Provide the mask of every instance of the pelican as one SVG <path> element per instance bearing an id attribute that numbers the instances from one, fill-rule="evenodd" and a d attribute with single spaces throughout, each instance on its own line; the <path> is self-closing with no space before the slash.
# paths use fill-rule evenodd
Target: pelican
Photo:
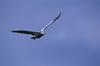
<path id="1" fill-rule="evenodd" d="M 31 31 L 21 30 L 17 30 L 11 31 L 15 33 L 27 34 L 32 35 L 31 39 L 35 39 L 33 40 L 40 38 L 45 35 L 45 30 L 58 19 L 59 19 L 61 15 L 61 11 L 59 14 L 59 15 L 52 20 L 45 26 L 38 32 Z"/>

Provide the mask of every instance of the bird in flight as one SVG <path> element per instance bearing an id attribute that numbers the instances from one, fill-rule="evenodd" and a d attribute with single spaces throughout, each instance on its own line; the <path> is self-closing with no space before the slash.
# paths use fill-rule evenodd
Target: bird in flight
<path id="1" fill-rule="evenodd" d="M 32 35 L 31 39 L 35 39 L 34 40 L 43 36 L 44 36 L 45 32 L 46 29 L 58 19 L 59 19 L 61 15 L 61 11 L 57 17 L 56 17 L 45 26 L 38 32 L 31 31 L 21 30 L 17 30 L 11 31 L 15 33 L 27 34 Z"/>

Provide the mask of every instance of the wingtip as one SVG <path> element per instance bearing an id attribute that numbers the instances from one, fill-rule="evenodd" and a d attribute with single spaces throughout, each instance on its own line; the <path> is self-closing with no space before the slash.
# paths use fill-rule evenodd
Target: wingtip
<path id="1" fill-rule="evenodd" d="M 14 32 L 16 31 L 12 31 L 10 32 Z"/>
<path id="2" fill-rule="evenodd" d="M 60 10 L 59 17 L 61 16 L 61 12 Z"/>
<path id="3" fill-rule="evenodd" d="M 10 31 L 13 32 L 17 32 L 15 31 Z"/>
<path id="4" fill-rule="evenodd" d="M 61 10 L 60 13 L 61 15 Z"/>
<path id="5" fill-rule="evenodd" d="M 61 14 L 61 10 L 59 14 L 60 16 Z"/>

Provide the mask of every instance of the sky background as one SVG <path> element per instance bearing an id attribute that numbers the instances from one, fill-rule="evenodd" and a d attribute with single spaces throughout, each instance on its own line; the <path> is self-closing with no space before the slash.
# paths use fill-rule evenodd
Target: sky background
<path id="1" fill-rule="evenodd" d="M 0 66 L 100 66 L 100 0 L 0 0 L 0 46 Z M 48 28 L 47 32 L 46 30 L 46 36 L 45 34 L 42 38 L 35 40 L 30 39 L 31 36 L 29 35 L 25 35 L 21 34 L 11 33 L 12 30 L 26 30 L 39 31 L 47 24 L 58 15 L 61 10 L 62 13 L 61 18 L 54 24 Z"/>

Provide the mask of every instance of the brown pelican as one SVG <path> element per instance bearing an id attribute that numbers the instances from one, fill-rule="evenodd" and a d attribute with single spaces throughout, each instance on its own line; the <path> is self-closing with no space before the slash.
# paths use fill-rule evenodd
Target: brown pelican
<path id="1" fill-rule="evenodd" d="M 49 22 L 51 23 L 49 23 L 45 26 L 42 28 L 40 32 L 36 32 L 23 30 L 17 30 L 11 31 L 16 33 L 29 34 L 34 36 L 30 38 L 32 39 L 36 39 L 41 37 L 45 34 L 45 30 L 58 19 L 59 19 L 60 15 L 61 17 L 61 11 L 57 17 L 56 17 L 51 21 Z"/>

